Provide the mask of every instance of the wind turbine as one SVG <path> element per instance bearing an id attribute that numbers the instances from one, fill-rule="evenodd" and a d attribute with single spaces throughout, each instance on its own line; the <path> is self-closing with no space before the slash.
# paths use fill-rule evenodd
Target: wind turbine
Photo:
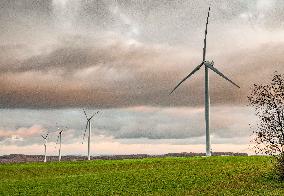
<path id="1" fill-rule="evenodd" d="M 45 136 L 41 135 L 45 142 L 44 144 L 45 150 L 44 151 L 45 153 L 44 158 L 44 162 L 48 161 L 46 159 L 46 154 L 47 150 L 46 152 L 47 144 L 48 134 L 48 132 Z"/>
<path id="2" fill-rule="evenodd" d="M 62 133 L 64 130 L 65 129 L 61 129 L 61 130 L 58 128 L 60 131 L 59 131 L 56 144 L 58 143 L 58 139 L 59 141 L 59 155 L 58 160 L 60 163 L 61 159 L 61 147 Z"/>
<path id="3" fill-rule="evenodd" d="M 88 160 L 90 160 L 90 149 L 91 133 L 91 120 L 95 115 L 96 114 L 97 114 L 100 112 L 98 111 L 94 114 L 90 117 L 88 117 L 85 110 L 83 109 L 84 114 L 87 120 L 86 126 L 84 132 L 82 144 L 83 144 L 85 137 L 87 129 L 88 129 Z"/>
<path id="4" fill-rule="evenodd" d="M 209 116 L 210 112 L 209 108 L 210 108 L 209 86 L 209 75 L 208 70 L 210 69 L 229 82 L 235 86 L 239 88 L 240 88 L 238 85 L 228 78 L 222 73 L 217 69 L 214 66 L 214 62 L 212 61 L 213 62 L 206 61 L 206 47 L 207 29 L 208 23 L 210 10 L 210 6 L 209 8 L 206 23 L 205 34 L 203 52 L 203 56 L 202 61 L 195 69 L 179 82 L 171 92 L 170 94 L 171 94 L 186 80 L 196 72 L 204 65 L 205 71 L 205 114 L 206 134 L 206 156 L 211 156 L 210 137 L 210 120 Z"/>

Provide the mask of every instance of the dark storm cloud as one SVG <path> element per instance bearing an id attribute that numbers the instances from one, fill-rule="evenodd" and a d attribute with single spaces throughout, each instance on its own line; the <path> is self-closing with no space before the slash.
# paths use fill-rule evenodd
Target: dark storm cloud
<path id="1" fill-rule="evenodd" d="M 1 17 L 0 24 L 6 28 L 1 28 L 0 65 L 0 106 L 6 108 L 47 108 L 93 106 L 102 108 L 135 106 L 140 105 L 165 106 L 199 106 L 203 104 L 203 74 L 202 70 L 185 83 L 172 95 L 167 95 L 176 84 L 198 64 L 201 55 L 204 23 L 208 1 L 89 1 L 61 0 L 47 1 L 18 1 L 1 1 Z M 246 104 L 246 97 L 252 84 L 260 81 L 264 78 L 268 79 L 274 71 L 283 72 L 283 61 L 281 57 L 284 47 L 281 35 L 282 24 L 269 26 L 272 30 L 267 32 L 268 25 L 282 19 L 283 15 L 278 11 L 284 6 L 282 1 L 211 1 L 212 9 L 208 47 L 210 60 L 214 59 L 217 68 L 242 87 L 239 91 L 215 74 L 211 72 L 211 95 L 212 103 L 221 105 Z M 253 18 L 253 25 L 256 29 L 251 28 Z"/>
<path id="2" fill-rule="evenodd" d="M 48 72 L 49 70 L 58 69 L 63 71 L 72 73 L 93 66 L 103 66 L 109 68 L 124 69 L 128 69 L 132 67 L 143 67 L 142 63 L 143 59 L 147 62 L 152 59 L 158 58 L 161 53 L 159 50 L 151 47 L 147 47 L 140 44 L 128 44 L 121 40 L 116 40 L 112 41 L 107 39 L 102 41 L 90 38 L 74 37 L 70 37 L 67 39 L 62 40 L 50 53 L 30 57 L 19 62 L 12 64 L 5 62 L 1 62 L 2 73 L 10 72 L 11 73 L 34 71 L 39 71 Z M 8 55 L 12 57 L 16 50 L 21 50 L 20 46 L 14 45 L 1 45 L 3 58 Z M 111 42 L 110 44 L 103 44 L 104 41 Z M 25 51 L 26 48 L 22 47 Z"/>
<path id="3" fill-rule="evenodd" d="M 76 41 L 61 45 L 49 53 L 32 57 L 16 63 L 8 64 L 2 63 L 0 80 L 1 86 L 1 107 L 40 107 L 44 108 L 63 107 L 76 107 L 86 105 L 98 107 L 123 107 L 139 105 L 174 106 L 191 106 L 203 104 L 203 74 L 202 70 L 185 83 L 172 95 L 167 96 L 171 89 L 177 82 L 194 68 L 194 63 L 198 58 L 170 48 L 162 48 L 136 43 L 129 44 L 120 40 L 107 44 L 89 44 Z M 265 78 L 269 79 L 274 71 L 283 72 L 283 60 L 280 55 L 284 53 L 284 45 L 280 43 L 262 45 L 256 48 L 239 51 L 224 57 L 215 66 L 242 87 L 239 91 L 211 71 L 211 99 L 214 104 L 245 104 L 249 89 L 254 82 L 259 82 Z M 220 59 L 220 53 L 216 59 Z"/>

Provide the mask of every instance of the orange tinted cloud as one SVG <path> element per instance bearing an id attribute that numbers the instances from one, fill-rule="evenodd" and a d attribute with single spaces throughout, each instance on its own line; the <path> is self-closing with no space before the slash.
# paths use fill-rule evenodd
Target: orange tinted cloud
<path id="1" fill-rule="evenodd" d="M 43 128 L 41 126 L 37 125 L 34 125 L 28 128 L 23 127 L 19 128 L 18 129 L 14 131 L 15 130 L 6 130 L 0 129 L 0 138 L 9 138 L 13 137 L 26 138 L 33 136 L 38 135 L 43 131 Z"/>

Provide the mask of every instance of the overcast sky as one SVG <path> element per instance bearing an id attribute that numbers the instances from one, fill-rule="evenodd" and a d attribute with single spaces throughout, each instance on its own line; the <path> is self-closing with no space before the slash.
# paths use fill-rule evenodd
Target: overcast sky
<path id="1" fill-rule="evenodd" d="M 204 30 L 208 6 L 212 5 L 208 28 L 207 53 L 207 60 L 214 60 L 214 66 L 239 85 L 241 89 L 236 88 L 214 73 L 210 71 L 211 121 L 212 151 L 250 152 L 249 147 L 253 125 L 256 121 L 253 111 L 247 106 L 247 97 L 253 84 L 268 82 L 275 71 L 284 72 L 284 33 L 284 2 L 280 0 L 241 0 L 237 1 L 219 0 L 212 1 L 190 0 L 167 1 L 163 0 L 143 0 L 137 1 L 121 0 L 1 0 L 0 6 L 0 154 L 18 153 L 41 154 L 43 150 L 41 134 L 56 131 L 56 125 L 69 128 L 63 135 L 63 154 L 86 154 L 86 145 L 81 145 L 85 123 L 82 108 L 87 108 L 89 115 L 98 110 L 102 112 L 94 118 L 92 148 L 93 154 L 161 153 L 186 151 L 201 152 L 205 151 L 204 108 L 204 74 L 202 69 L 181 86 L 169 97 L 169 93 L 179 81 L 201 62 Z M 52 133 L 48 145 L 48 154 L 54 154 L 57 134 Z"/>

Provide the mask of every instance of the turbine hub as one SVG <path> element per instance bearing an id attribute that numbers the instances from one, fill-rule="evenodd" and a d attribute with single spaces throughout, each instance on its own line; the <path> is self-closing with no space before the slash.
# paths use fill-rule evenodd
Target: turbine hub
<path id="1" fill-rule="evenodd" d="M 205 61 L 204 63 L 205 65 L 209 65 L 213 66 L 214 65 L 214 61 L 208 62 L 210 61 Z"/>

